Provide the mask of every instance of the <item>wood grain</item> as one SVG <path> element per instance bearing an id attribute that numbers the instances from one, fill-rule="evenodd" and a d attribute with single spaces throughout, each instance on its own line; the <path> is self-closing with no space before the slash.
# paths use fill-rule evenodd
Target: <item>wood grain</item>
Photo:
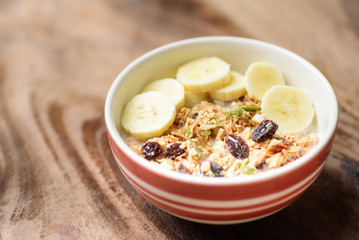
<path id="1" fill-rule="evenodd" d="M 294 1 L 276 0 L 270 1 L 216 0 L 149 0 L 81 0 L 73 1 L 41 0 L 0 0 L 0 239 L 149 239 L 210 239 L 356 239 L 359 235 L 359 86 L 359 72 L 359 5 L 357 0 L 314 0 Z M 250 223 L 227 226 L 211 226 L 185 221 L 172 216 L 147 203 L 128 183 L 116 165 L 108 145 L 103 116 L 104 101 L 112 81 L 123 68 L 137 57 L 156 47 L 176 40 L 205 35 L 230 35 L 254 38 L 280 45 L 301 55 L 321 70 L 331 83 L 338 97 L 340 110 L 340 120 L 332 152 L 322 174 L 308 190 L 292 205 L 269 217 Z"/>

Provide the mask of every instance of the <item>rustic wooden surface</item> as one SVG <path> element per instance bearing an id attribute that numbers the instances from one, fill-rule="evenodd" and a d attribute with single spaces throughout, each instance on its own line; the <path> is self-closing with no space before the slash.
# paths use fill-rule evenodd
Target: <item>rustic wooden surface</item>
<path id="1" fill-rule="evenodd" d="M 359 239 L 359 2 L 355 0 L 275 0 L 271 1 L 221 0 L 150 0 L 0 0 L 0 239 L 253 239 Z M 254 222 L 228 226 L 211 226 L 184 221 L 163 212 L 145 201 L 127 182 L 115 164 L 107 141 L 103 116 L 104 100 L 112 81 L 123 68 L 138 56 L 158 46 L 177 40 L 204 35 L 232 35 L 259 39 L 279 45 L 297 53 L 316 65 L 328 78 L 338 97 L 340 108 L 340 119 L 333 150 L 321 175 L 303 196 L 287 208 L 269 217 Z"/>

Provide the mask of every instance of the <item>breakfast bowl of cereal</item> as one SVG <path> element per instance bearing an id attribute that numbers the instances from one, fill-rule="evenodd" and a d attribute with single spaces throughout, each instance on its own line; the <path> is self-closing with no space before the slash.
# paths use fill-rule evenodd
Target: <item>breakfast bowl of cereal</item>
<path id="1" fill-rule="evenodd" d="M 304 193 L 321 173 L 332 146 L 338 119 L 338 106 L 335 94 L 327 79 L 311 64 L 299 56 L 283 48 L 261 41 L 237 37 L 214 36 L 188 39 L 164 45 L 145 54 L 128 65 L 117 77 L 109 90 L 105 105 L 105 119 L 110 145 L 117 164 L 128 181 L 140 194 L 157 207 L 175 216 L 192 221 L 211 224 L 230 224 L 250 221 L 270 215 L 289 205 Z"/>

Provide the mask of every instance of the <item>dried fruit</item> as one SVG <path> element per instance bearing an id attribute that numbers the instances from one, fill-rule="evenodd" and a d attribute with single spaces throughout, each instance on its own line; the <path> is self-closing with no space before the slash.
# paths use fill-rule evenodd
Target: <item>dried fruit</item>
<path id="1" fill-rule="evenodd" d="M 191 119 L 196 119 L 199 114 L 198 112 L 195 113 L 190 116 Z"/>
<path id="2" fill-rule="evenodd" d="M 210 162 L 211 170 L 215 176 L 216 177 L 223 177 L 223 175 L 221 173 L 223 169 L 223 167 L 219 164 L 216 162 Z"/>
<path id="3" fill-rule="evenodd" d="M 162 149 L 159 143 L 155 142 L 146 142 L 141 148 L 142 154 L 146 159 L 150 160 L 155 158 L 160 155 L 160 154 L 162 151 Z"/>
<path id="4" fill-rule="evenodd" d="M 252 140 L 259 143 L 271 138 L 272 138 L 278 128 L 278 125 L 271 120 L 263 120 L 259 125 L 253 132 L 252 135 Z"/>
<path id="5" fill-rule="evenodd" d="M 248 158 L 249 154 L 249 148 L 245 141 L 239 136 L 233 135 L 229 135 L 226 139 L 226 147 L 227 149 L 234 157 L 243 159 Z"/>
<path id="6" fill-rule="evenodd" d="M 175 143 L 167 147 L 164 151 L 165 158 L 169 158 L 173 159 L 177 157 L 178 156 L 183 155 L 181 154 L 185 153 L 185 149 L 184 149 L 180 147 L 182 145 L 179 143 Z"/>

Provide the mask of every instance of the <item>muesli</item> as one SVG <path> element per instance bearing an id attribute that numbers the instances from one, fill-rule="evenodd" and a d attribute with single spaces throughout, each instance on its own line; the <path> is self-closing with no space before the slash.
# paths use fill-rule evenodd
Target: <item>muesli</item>
<path id="1" fill-rule="evenodd" d="M 315 133 L 306 134 L 314 116 L 314 109 L 309 97 L 301 90 L 286 85 L 281 73 L 272 64 L 257 62 L 250 65 L 244 76 L 230 69 L 223 60 L 214 57 L 198 59 L 182 66 L 178 69 L 177 78 L 156 81 L 145 88 L 144 92 L 138 95 L 126 105 L 122 119 L 122 126 L 130 134 L 126 139 L 127 144 L 137 153 L 158 166 L 174 171 L 198 176 L 217 177 L 230 177 L 255 174 L 280 167 L 296 160 L 307 153 L 319 140 Z"/>

